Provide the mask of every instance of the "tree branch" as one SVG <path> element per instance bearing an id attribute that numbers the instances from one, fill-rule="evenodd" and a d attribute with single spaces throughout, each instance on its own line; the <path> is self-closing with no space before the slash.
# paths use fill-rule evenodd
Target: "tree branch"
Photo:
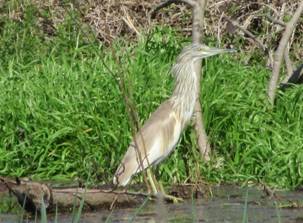
<path id="1" fill-rule="evenodd" d="M 260 46 L 263 51 L 267 52 L 268 50 L 266 46 L 252 33 L 246 29 L 244 28 L 239 24 L 235 21 L 231 20 L 229 17 L 225 16 L 223 17 L 234 26 L 241 30 L 243 32 L 252 39 Z"/>
<path id="2" fill-rule="evenodd" d="M 283 21 L 276 19 L 268 15 L 266 15 L 266 18 L 270 21 L 275 24 L 277 24 L 283 27 L 287 26 L 286 25 Z"/>
<path id="3" fill-rule="evenodd" d="M 274 103 L 279 76 L 279 73 L 283 57 L 283 55 L 289 39 L 301 14 L 303 10 L 303 2 L 302 0 L 292 18 L 287 24 L 285 28 L 285 30 L 279 44 L 277 51 L 275 52 L 274 59 L 273 69 L 271 78 L 268 87 L 268 97 L 271 104 L 273 105 Z"/>
<path id="4" fill-rule="evenodd" d="M 206 162 L 210 159 L 210 154 L 211 149 L 206 132 L 204 124 L 203 119 L 201 108 L 202 108 L 200 101 L 200 88 L 201 90 L 200 82 L 202 74 L 201 66 L 202 62 L 200 59 L 195 65 L 195 69 L 197 76 L 197 87 L 196 85 L 197 90 L 196 101 L 194 111 L 194 126 L 197 138 L 197 143 L 200 153 Z M 192 10 L 193 19 L 192 26 L 192 39 L 193 43 L 201 43 L 202 38 L 203 34 L 204 20 L 204 12 L 207 4 L 207 0 L 198 0 L 196 6 Z"/>
<path id="5" fill-rule="evenodd" d="M 293 67 L 292 62 L 289 55 L 290 46 L 287 46 L 284 52 L 284 59 L 286 66 L 287 72 L 286 79 L 290 78 L 290 77 L 293 73 Z"/>

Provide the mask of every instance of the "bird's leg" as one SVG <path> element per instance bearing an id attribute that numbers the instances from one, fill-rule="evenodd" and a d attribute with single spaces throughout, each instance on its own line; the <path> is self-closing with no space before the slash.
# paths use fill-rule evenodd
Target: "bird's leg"
<path id="1" fill-rule="evenodd" d="M 158 191 L 157 187 L 156 186 L 155 179 L 152 173 L 150 168 L 148 168 L 147 171 L 147 177 L 149 182 L 152 189 L 152 193 L 155 195 L 157 195 Z"/>
<path id="2" fill-rule="evenodd" d="M 156 180 L 155 177 L 150 169 L 148 167 L 147 172 L 147 177 L 153 191 L 153 194 L 157 196 L 158 196 L 160 192 L 161 195 L 159 196 L 163 196 L 164 199 L 167 200 L 174 202 L 172 203 L 177 203 L 183 201 L 183 199 L 181 198 L 170 195 L 165 192 L 163 185 Z"/>
<path id="3" fill-rule="evenodd" d="M 174 203 L 178 203 L 183 201 L 184 200 L 180 197 L 175 197 L 177 196 L 170 195 L 167 193 L 166 193 L 164 188 L 162 184 L 160 183 L 159 182 L 160 190 L 164 198 L 165 199 L 169 201 L 172 201 Z"/>

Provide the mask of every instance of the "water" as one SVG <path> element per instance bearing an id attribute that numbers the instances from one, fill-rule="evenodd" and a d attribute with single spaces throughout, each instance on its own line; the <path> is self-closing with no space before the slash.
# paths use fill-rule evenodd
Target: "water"
<path id="1" fill-rule="evenodd" d="M 263 192 L 253 188 L 246 189 L 233 186 L 213 187 L 213 196 L 209 198 L 201 198 L 187 201 L 177 204 L 167 204 L 159 201 L 153 202 L 147 201 L 144 206 L 140 205 L 136 207 L 119 209 L 114 209 L 113 211 L 105 210 L 99 210 L 95 212 L 83 213 L 80 221 L 84 223 L 115 222 L 146 222 L 150 223 L 155 222 L 209 222 L 214 223 L 218 222 L 229 223 L 247 222 L 252 223 L 277 223 L 281 222 L 294 223 L 303 223 L 303 192 L 298 191 L 290 192 L 281 192 L 277 193 L 278 198 L 268 198 Z M 18 221 L 21 216 L 7 215 L 0 215 L 0 222 L 7 222 L 9 223 Z M 58 218 L 58 222 L 72 222 L 72 217 L 67 214 L 59 214 Z M 54 216 L 50 216 L 49 222 L 54 222 Z M 247 211 L 245 211 L 245 203 L 247 203 Z M 284 206 L 287 208 L 281 208 L 278 206 Z M 28 222 L 34 222 L 34 220 L 28 220 Z M 246 214 L 248 221 L 245 221 Z M 296 208 L 290 206 L 300 206 Z"/>

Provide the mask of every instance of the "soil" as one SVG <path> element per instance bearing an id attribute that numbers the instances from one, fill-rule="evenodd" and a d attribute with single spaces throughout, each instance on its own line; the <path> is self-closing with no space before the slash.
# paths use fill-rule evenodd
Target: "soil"
<path id="1" fill-rule="evenodd" d="M 158 198 L 154 201 L 148 201 L 132 206 L 120 208 L 114 206 L 113 210 L 101 209 L 93 211 L 89 211 L 82 213 L 81 222 L 86 223 L 104 222 L 107 220 L 110 222 L 212 222 L 231 222 L 235 223 L 240 222 L 246 222 L 242 220 L 247 216 L 248 222 L 255 223 L 263 222 L 272 223 L 280 222 L 297 223 L 303 222 L 303 206 L 299 206 L 303 201 L 303 193 L 300 191 L 280 191 L 275 193 L 275 196 L 271 197 L 267 196 L 265 192 L 255 187 L 242 188 L 234 185 L 226 185 L 222 186 L 215 186 L 211 187 L 212 196 L 206 196 L 188 199 L 181 203 L 175 204 L 164 202 Z M 2 214 L 0 217 L 0 222 L 15 222 L 21 217 L 13 214 Z M 59 222 L 72 222 L 72 214 L 66 213 L 59 213 L 58 218 Z M 54 222 L 54 214 L 48 216 L 49 222 Z M 34 219 L 28 217 L 28 222 L 34 222 Z M 141 204 L 145 202 L 145 206 Z M 188 189 L 188 186 L 183 187 Z M 177 188 L 181 188 L 179 185 Z"/>

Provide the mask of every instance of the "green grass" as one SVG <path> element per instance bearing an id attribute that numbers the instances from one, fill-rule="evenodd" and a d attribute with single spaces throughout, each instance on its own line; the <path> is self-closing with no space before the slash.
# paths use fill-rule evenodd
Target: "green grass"
<path id="1" fill-rule="evenodd" d="M 103 60 L 113 72 L 120 71 L 119 77 L 124 79 L 131 97 L 135 104 L 142 124 L 157 106 L 170 95 L 174 81 L 169 75 L 169 70 L 181 48 L 189 42 L 171 29 L 158 27 L 151 32 L 148 38 L 133 43 L 119 38 L 110 49 L 88 40 L 87 30 L 83 31 L 72 20 L 72 13 L 58 28 L 55 36 L 47 37 L 42 32 L 35 18 L 35 8 L 29 7 L 22 22 L 12 21 L 1 17 L 0 41 L 0 174 L 11 176 L 27 176 L 47 180 L 62 180 L 79 178 L 92 183 L 105 183 L 109 182 L 130 141 L 131 129 L 122 95 L 116 81 L 103 65 Z M 196 147 L 194 133 L 188 129 L 183 135 L 177 150 L 157 168 L 157 176 L 167 183 L 183 182 L 187 178 L 194 180 L 200 177 L 207 181 L 222 182 L 233 182 L 262 181 L 274 186 L 285 188 L 294 188 L 302 184 L 303 162 L 303 100 L 302 87 L 295 87 L 278 97 L 276 106 L 272 110 L 266 100 L 266 88 L 270 72 L 264 68 L 262 59 L 248 66 L 244 65 L 245 53 L 208 58 L 204 63 L 204 76 L 201 88 L 201 99 L 206 126 L 214 152 L 212 161 L 206 165 L 200 159 Z M 118 64 L 112 55 L 113 49 L 120 59 Z M 142 180 L 139 176 L 136 180 Z"/>

